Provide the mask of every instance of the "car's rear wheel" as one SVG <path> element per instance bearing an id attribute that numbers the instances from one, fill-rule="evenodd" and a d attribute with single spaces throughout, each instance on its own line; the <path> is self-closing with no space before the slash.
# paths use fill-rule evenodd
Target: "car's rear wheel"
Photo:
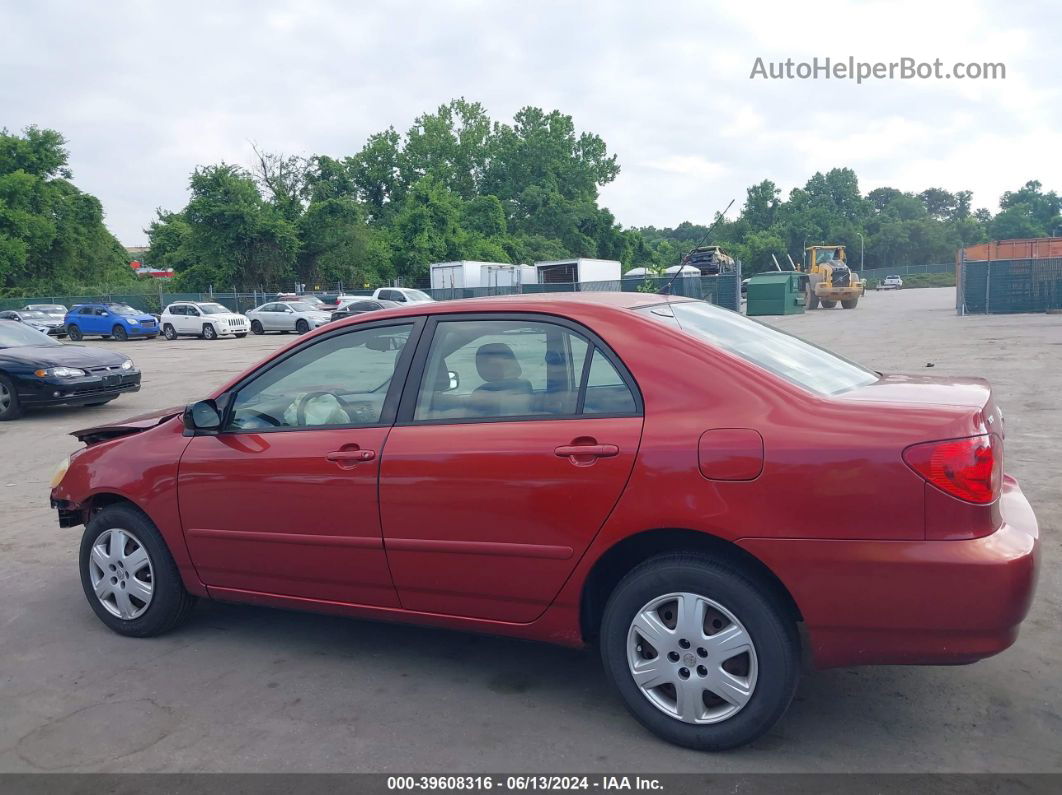
<path id="1" fill-rule="evenodd" d="M 80 553 L 81 578 L 85 594 L 93 610 L 103 623 L 119 634 L 137 637 L 148 637 L 168 631 L 187 619 L 195 600 L 185 589 L 177 568 L 159 531 L 145 515 L 130 505 L 113 505 L 97 513 L 88 524 L 82 538 Z"/>
<path id="2" fill-rule="evenodd" d="M 177 334 L 174 328 L 171 324 L 165 324 L 163 327 L 162 332 L 165 339 L 172 341 L 177 339 Z"/>
<path id="3" fill-rule="evenodd" d="M 80 341 L 84 338 L 80 329 L 77 325 L 72 325 L 68 327 L 68 335 L 71 341 Z"/>
<path id="4" fill-rule="evenodd" d="M 310 330 L 308 322 L 304 318 L 297 321 L 295 328 L 296 332 L 300 334 L 305 334 Z"/>
<path id="5" fill-rule="evenodd" d="M 251 323 L 251 332 L 256 335 L 260 335 L 264 334 L 264 329 L 260 321 L 254 319 Z"/>
<path id="6" fill-rule="evenodd" d="M 116 324 L 112 329 L 111 335 L 115 340 L 122 341 L 128 341 L 128 333 L 124 326 Z"/>
<path id="7" fill-rule="evenodd" d="M 14 420 L 21 416 L 22 410 L 16 389 L 12 380 L 6 376 L 0 375 L 0 421 Z"/>
<path id="8" fill-rule="evenodd" d="M 212 340 L 217 339 L 218 335 L 217 331 L 213 325 L 208 323 L 209 324 L 204 324 L 202 331 L 202 337 L 207 340 Z"/>
<path id="9" fill-rule="evenodd" d="M 841 304 L 842 308 L 847 309 L 851 309 L 856 308 L 858 302 L 858 298 L 855 299 L 843 300 L 842 299 Z"/>
<path id="10" fill-rule="evenodd" d="M 669 554 L 650 559 L 630 572 L 613 591 L 605 610 L 601 630 L 601 651 L 606 673 L 636 719 L 658 736 L 672 743 L 697 750 L 720 751 L 747 744 L 768 731 L 787 709 L 798 683 L 799 645 L 793 622 L 764 588 L 737 570 L 707 558 L 689 554 Z"/>
<path id="11" fill-rule="evenodd" d="M 823 299 L 821 303 L 822 308 L 827 309 L 831 309 L 836 307 L 837 301 L 833 300 L 829 300 Z"/>

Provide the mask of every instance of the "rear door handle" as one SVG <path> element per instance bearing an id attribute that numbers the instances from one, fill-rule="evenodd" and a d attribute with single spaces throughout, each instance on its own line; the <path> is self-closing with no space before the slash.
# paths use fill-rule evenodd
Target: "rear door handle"
<path id="1" fill-rule="evenodd" d="M 584 457 L 602 458 L 611 457 L 618 455 L 619 450 L 618 446 L 610 444 L 595 444 L 591 445 L 566 445 L 555 448 L 555 455 L 559 457 L 568 457 L 573 459 Z"/>
<path id="2" fill-rule="evenodd" d="M 341 464 L 352 465 L 361 462 L 365 462 L 373 460 L 376 455 L 375 450 L 361 449 L 355 449 L 353 450 L 342 450 L 330 452 L 325 455 L 327 460 Z"/>

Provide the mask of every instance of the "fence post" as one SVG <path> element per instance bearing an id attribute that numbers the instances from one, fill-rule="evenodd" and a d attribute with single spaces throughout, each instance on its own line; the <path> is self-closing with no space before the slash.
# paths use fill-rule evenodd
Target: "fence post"
<path id="1" fill-rule="evenodd" d="M 990 282 L 991 260 L 986 263 L 986 271 L 985 314 L 990 314 Z"/>

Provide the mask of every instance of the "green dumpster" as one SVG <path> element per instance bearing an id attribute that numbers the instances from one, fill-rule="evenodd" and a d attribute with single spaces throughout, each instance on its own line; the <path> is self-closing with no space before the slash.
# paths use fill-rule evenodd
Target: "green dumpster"
<path id="1" fill-rule="evenodd" d="M 803 313 L 805 309 L 806 274 L 794 271 L 760 273 L 751 277 L 747 286 L 747 299 L 746 312 L 747 316 L 781 315 Z"/>

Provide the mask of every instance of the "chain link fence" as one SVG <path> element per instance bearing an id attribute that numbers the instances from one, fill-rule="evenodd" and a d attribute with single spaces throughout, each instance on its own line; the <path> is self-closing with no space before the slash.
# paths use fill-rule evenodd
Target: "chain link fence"
<path id="1" fill-rule="evenodd" d="M 640 291 L 650 293 L 665 290 L 670 283 L 670 294 L 701 299 L 735 311 L 740 309 L 741 265 L 734 272 L 711 276 L 680 276 L 674 279 L 662 276 L 627 278 L 609 281 L 569 283 L 531 284 L 469 288 L 423 289 L 436 300 L 453 300 L 498 295 L 561 292 Z M 166 306 L 176 301 L 217 302 L 236 312 L 244 312 L 264 303 L 276 300 L 280 293 L 276 291 L 182 293 L 161 291 L 157 293 L 102 293 L 95 295 L 59 295 L 0 299 L 0 310 L 19 309 L 30 304 L 61 304 L 68 308 L 79 303 L 113 302 L 127 304 L 141 311 L 157 314 Z M 368 289 L 345 289 L 342 294 L 350 296 L 371 295 L 373 291 Z M 315 294 L 323 296 L 330 294 L 322 291 Z"/>
<path id="2" fill-rule="evenodd" d="M 961 262 L 958 269 L 956 308 L 959 314 L 1051 312 L 1062 309 L 1062 258 L 1043 258 Z"/>

